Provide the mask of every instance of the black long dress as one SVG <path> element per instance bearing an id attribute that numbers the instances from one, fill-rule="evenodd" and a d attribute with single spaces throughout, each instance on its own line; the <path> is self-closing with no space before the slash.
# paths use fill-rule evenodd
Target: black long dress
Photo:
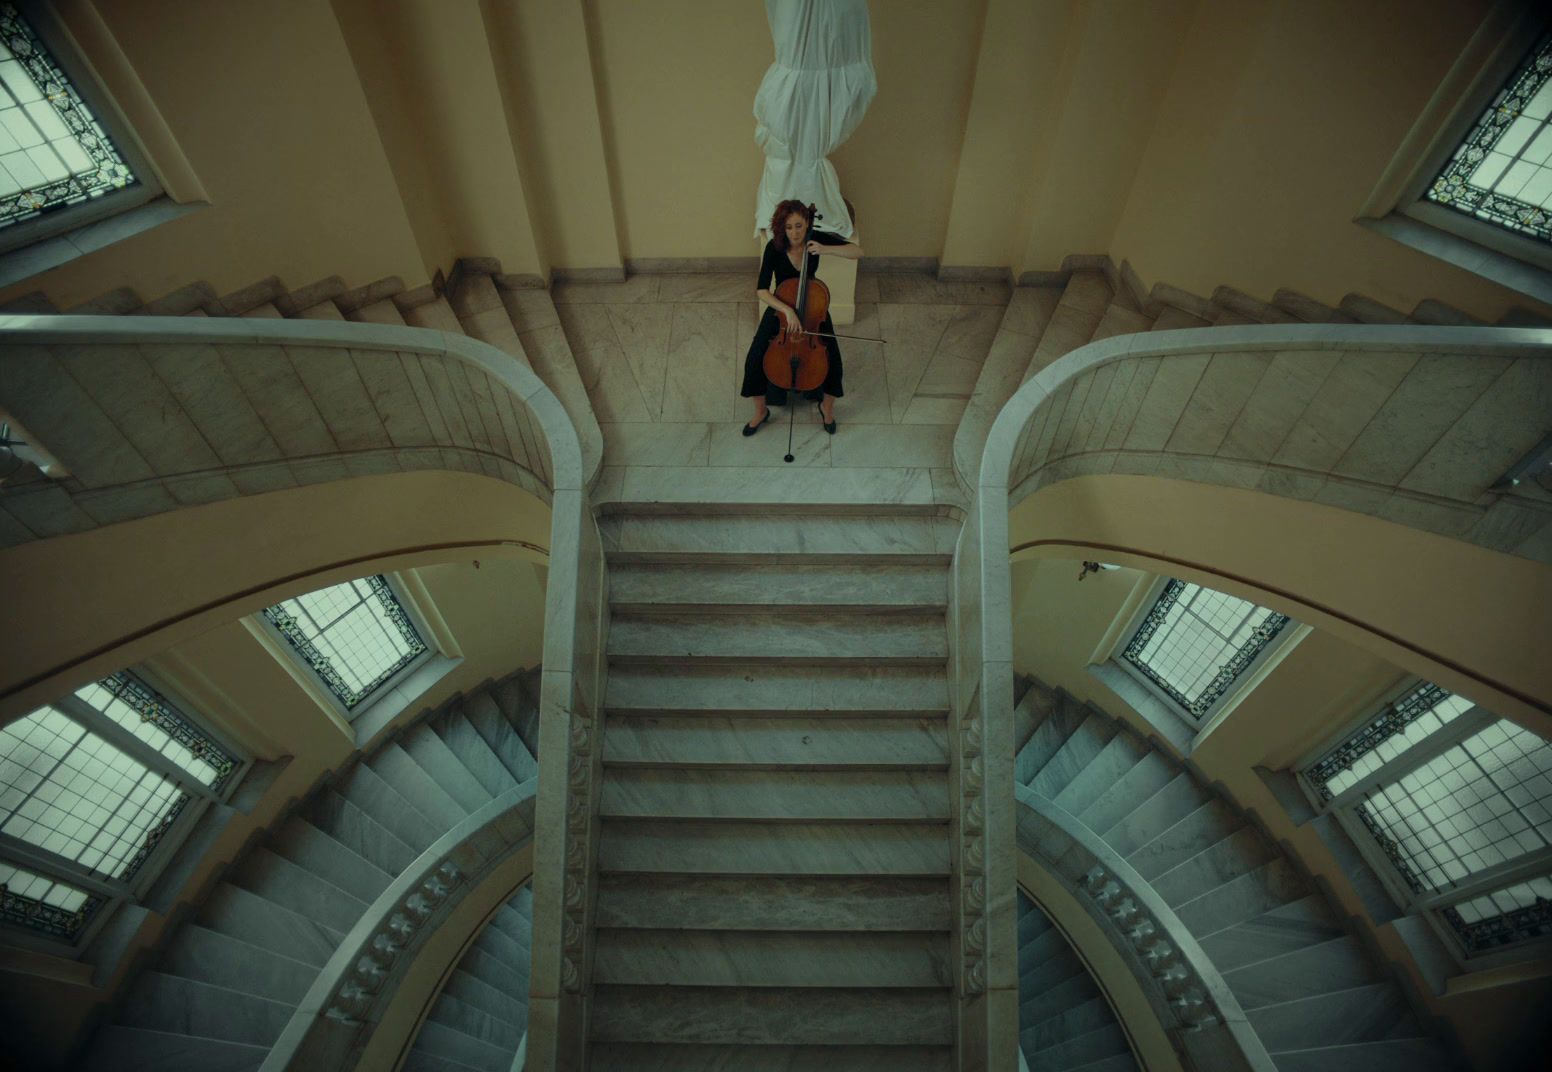
<path id="1" fill-rule="evenodd" d="M 787 390 L 769 384 L 763 368 L 763 359 L 770 342 L 781 330 L 781 319 L 775 310 L 767 307 L 746 355 L 745 368 L 741 391 L 743 397 L 765 396 L 768 405 L 784 405 L 787 400 Z M 777 248 L 772 240 L 765 247 L 756 289 L 775 290 L 776 286 L 787 279 L 800 277 L 800 271 L 793 266 L 786 252 Z M 823 341 L 829 352 L 829 370 L 821 388 L 805 393 L 809 399 L 818 400 L 825 394 L 835 397 L 843 396 L 843 370 L 838 340 L 824 336 Z M 847 240 L 829 232 L 813 231 L 810 238 L 822 245 L 845 245 Z M 809 278 L 816 277 L 820 256 L 810 252 L 807 256 Z M 834 328 L 828 313 L 820 325 L 820 330 L 834 335 Z"/>

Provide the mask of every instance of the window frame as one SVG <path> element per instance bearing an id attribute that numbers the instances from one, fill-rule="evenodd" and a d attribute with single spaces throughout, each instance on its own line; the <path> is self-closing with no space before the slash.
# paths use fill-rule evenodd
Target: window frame
<path id="1" fill-rule="evenodd" d="M 141 903 L 206 812 L 213 806 L 226 804 L 255 763 L 254 755 L 234 744 L 230 736 L 211 726 L 196 708 L 144 665 L 134 665 L 121 671 L 164 698 L 182 719 L 192 724 L 226 752 L 236 763 L 219 789 L 212 791 L 138 737 L 76 695 L 75 690 L 46 704 L 156 773 L 172 781 L 191 797 L 129 880 L 105 879 L 78 863 L 16 837 L 0 832 L 0 858 L 46 877 L 57 879 L 105 901 L 74 937 L 67 939 L 0 919 L 0 930 L 8 944 L 78 959 L 109 920 L 123 905 Z M 102 680 L 95 678 L 80 687 Z"/>
<path id="2" fill-rule="evenodd" d="M 425 644 L 424 649 L 377 686 L 354 707 L 347 707 L 326 681 L 305 659 L 302 654 L 264 612 L 273 603 L 251 616 L 257 627 L 265 633 L 314 688 L 309 690 L 347 724 L 355 725 L 373 708 L 432 660 L 445 655 L 440 638 L 430 624 L 430 617 L 409 592 L 409 588 L 395 572 L 385 571 L 370 573 L 284 597 L 288 599 L 380 575 Z"/>
<path id="3" fill-rule="evenodd" d="M 75 205 L 51 210 L 36 218 L 0 229 L 0 258 L 136 209 L 166 195 L 162 182 L 130 126 L 75 45 L 49 4 L 31 0 L 9 0 L 67 77 L 73 90 L 81 97 L 137 179 L 136 184 Z"/>
<path id="4" fill-rule="evenodd" d="M 1200 736 L 1214 727 L 1222 714 L 1243 699 L 1269 661 L 1280 658 L 1289 644 L 1301 635 L 1301 623 L 1289 616 L 1287 621 L 1235 678 L 1224 691 L 1200 716 L 1194 715 L 1123 654 L 1144 626 L 1168 586 L 1177 581 L 1226 595 L 1234 595 L 1196 582 L 1159 574 L 1151 582 L 1139 606 L 1122 631 L 1107 660 L 1141 686 L 1189 728 L 1194 736 Z"/>
<path id="5" fill-rule="evenodd" d="M 1362 708 L 1362 712 L 1300 759 L 1293 772 L 1300 790 L 1317 816 L 1330 816 L 1346 834 L 1402 913 L 1424 919 L 1462 970 L 1477 971 L 1537 958 L 1552 950 L 1552 936 L 1530 939 L 1510 946 L 1476 951 L 1468 949 L 1455 929 L 1442 917 L 1442 909 L 1552 871 L 1552 845 L 1490 867 L 1446 891 L 1415 892 L 1367 825 L 1353 810 L 1368 792 L 1381 785 L 1392 784 L 1503 718 L 1464 697 L 1472 707 L 1326 801 L 1307 776 L 1308 770 L 1353 735 L 1380 717 L 1389 707 L 1428 681 L 1411 675 Z"/>

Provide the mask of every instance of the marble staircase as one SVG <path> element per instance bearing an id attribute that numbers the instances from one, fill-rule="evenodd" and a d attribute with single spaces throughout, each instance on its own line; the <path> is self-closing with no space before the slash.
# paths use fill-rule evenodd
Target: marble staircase
<path id="1" fill-rule="evenodd" d="M 521 671 L 428 712 L 389 735 L 321 784 L 225 870 L 185 917 L 173 923 L 145 969 L 130 977 L 110 1017 L 90 1042 L 83 1068 L 117 1072 L 140 1069 L 232 1072 L 259 1067 L 330 956 L 376 897 L 448 829 L 494 796 L 536 776 L 538 672 Z"/>
<path id="2" fill-rule="evenodd" d="M 865 515 L 798 506 L 655 507 L 641 504 L 601 518 L 611 584 L 592 1013 L 590 1066 L 625 1072 L 648 1070 L 845 1068 L 902 1072 L 949 1069 L 953 1056 L 946 658 L 947 570 L 957 523 L 923 508 L 884 507 Z"/>
<path id="3" fill-rule="evenodd" d="M 496 910 L 450 972 L 416 1034 L 412 1046 L 400 1068 L 408 1072 L 510 1072 L 527 1030 L 532 924 L 532 889 L 526 886 Z"/>
<path id="4" fill-rule="evenodd" d="M 1101 838 L 1150 883 L 1199 943 L 1238 1001 L 1280 1072 L 1440 1072 L 1456 1067 L 1447 1049 L 1423 1024 L 1389 970 L 1350 929 L 1340 913 L 1296 863 L 1246 815 L 1150 740 L 1145 740 L 1103 712 L 1037 682 L 1025 692 L 1017 707 L 1016 780 L 1050 799 Z"/>
<path id="5" fill-rule="evenodd" d="M 1085 1072 L 1137 1072 L 1139 1066 L 1111 1005 L 1085 965 L 1062 934 L 1040 908 L 1021 892 L 1018 896 L 1019 1045 L 1029 1068 L 1050 1072 L 1077 1068 Z"/>

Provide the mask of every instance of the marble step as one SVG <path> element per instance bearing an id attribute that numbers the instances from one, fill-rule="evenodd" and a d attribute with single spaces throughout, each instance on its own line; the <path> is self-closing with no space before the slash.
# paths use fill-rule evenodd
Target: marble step
<path id="1" fill-rule="evenodd" d="M 1027 784 L 1088 717 L 1088 711 L 1067 697 L 1061 696 L 1058 702 L 1045 718 L 1039 722 L 1015 757 L 1015 777 L 1019 784 Z M 1036 701 L 1036 697 L 1026 695 L 1026 702 L 1032 706 Z"/>
<path id="2" fill-rule="evenodd" d="M 482 739 L 519 784 L 537 775 L 537 764 L 533 755 L 516 731 L 497 700 L 484 691 L 466 698 L 461 706 L 460 713 L 478 733 Z"/>
<path id="3" fill-rule="evenodd" d="M 459 966 L 454 969 L 442 991 L 443 996 L 451 996 L 464 1004 L 480 1009 L 488 1015 L 520 1029 L 526 1025 L 527 1017 L 526 992 L 521 998 L 508 988 L 494 986 Z"/>
<path id="4" fill-rule="evenodd" d="M 611 566 L 647 562 L 693 562 L 755 565 L 889 562 L 944 566 L 950 562 L 960 523 L 945 517 L 914 512 L 897 516 L 846 516 L 806 512 L 799 508 L 762 511 L 754 514 L 608 514 L 599 519 L 601 539 Z"/>
<path id="5" fill-rule="evenodd" d="M 1037 1053 L 1117 1024 L 1114 1013 L 1105 997 L 1096 991 L 1089 996 L 1025 1027 L 1021 1015 L 1020 1046 L 1026 1053 Z"/>
<path id="6" fill-rule="evenodd" d="M 1220 931 L 1201 940 L 1201 947 L 1220 972 L 1228 972 L 1344 936 L 1346 932 L 1321 893 L 1310 894 L 1233 927 Z"/>
<path id="7" fill-rule="evenodd" d="M 711 1044 L 950 1045 L 954 1036 L 950 991 L 941 989 L 918 990 L 655 987 L 599 985 L 594 992 L 590 1035 L 593 1042 L 654 1042 Z"/>
<path id="8" fill-rule="evenodd" d="M 758 931 L 888 931 L 947 932 L 951 926 L 949 885 L 943 878 L 857 877 L 723 877 L 708 875 L 602 875 L 599 879 L 594 925 L 601 928 L 677 928 L 681 930 Z"/>
<path id="9" fill-rule="evenodd" d="M 780 565 L 623 563 L 610 569 L 610 605 L 616 612 L 651 608 L 696 606 L 701 612 L 745 613 L 746 608 L 768 606 L 811 606 L 818 613 L 843 608 L 947 607 L 948 570 L 943 566 L 905 563 L 861 564 L 786 564 Z"/>
<path id="10" fill-rule="evenodd" d="M 282 943 L 275 941 L 259 947 L 191 922 L 179 928 L 157 962 L 158 971 L 294 1006 L 298 1005 L 317 976 L 318 967 L 282 955 Z"/>
<path id="11" fill-rule="evenodd" d="M 1044 1024 L 1046 1028 L 1035 1043 L 1021 1042 L 1026 1050 L 1038 1049 L 1057 1041 L 1051 1032 L 1055 1025 L 1051 1022 L 1061 1018 L 1070 1011 L 1087 1006 L 1097 998 L 1103 1006 L 1104 1000 L 1097 985 L 1085 969 L 1051 986 L 1036 988 L 1026 993 L 1022 988 L 1019 1010 L 1021 1034 Z M 1067 1032 L 1071 1036 L 1100 1026 L 1113 1018 L 1105 1004 L 1105 1015 L 1080 1031 Z"/>
<path id="12" fill-rule="evenodd" d="M 942 611 L 876 613 L 832 610 L 823 616 L 787 611 L 752 612 L 730 621 L 709 618 L 693 611 L 662 617 L 615 613 L 606 643 L 610 665 L 679 663 L 687 659 L 714 662 L 797 663 L 806 666 L 899 665 L 942 665 L 948 658 L 948 639 Z"/>
<path id="13" fill-rule="evenodd" d="M 946 772 L 885 771 L 777 771 L 630 769 L 606 768 L 598 808 L 604 817 L 796 821 L 814 822 L 863 820 L 881 823 L 935 821 L 948 822 L 950 813 Z"/>
<path id="14" fill-rule="evenodd" d="M 1197 784 L 1190 774 L 1180 770 L 1173 779 L 1149 797 L 1135 801 L 1133 809 L 1102 833 L 1103 840 L 1122 856 L 1127 857 L 1162 834 L 1212 799 L 1212 794 Z"/>
<path id="15" fill-rule="evenodd" d="M 1128 733 L 1117 732 L 1091 761 L 1063 787 L 1059 787 L 1053 799 L 1055 804 L 1074 816 L 1078 815 L 1136 765 L 1146 749 Z"/>
<path id="16" fill-rule="evenodd" d="M 1346 1045 L 1338 1045 L 1279 1052 L 1273 1057 L 1278 1072 L 1454 1072 L 1458 1067 L 1441 1044 L 1432 1038 L 1390 1040 Z"/>
<path id="17" fill-rule="evenodd" d="M 438 782 L 436 778 L 416 762 L 405 749 L 395 742 L 388 742 L 366 760 L 367 765 L 395 788 L 412 806 L 429 820 L 438 831 L 445 832 L 469 814 Z"/>
<path id="18" fill-rule="evenodd" d="M 1267 1050 L 1274 1054 L 1280 1051 L 1306 1048 L 1312 1037 L 1330 1046 L 1390 1039 L 1426 1037 L 1398 987 L 1388 983 L 1377 983 L 1352 989 L 1337 990 L 1307 998 L 1258 1007 L 1248 1013 L 1248 1019 Z"/>
<path id="19" fill-rule="evenodd" d="M 594 1043 L 590 1048 L 591 1068 L 619 1072 L 805 1072 L 828 1069 L 837 1072 L 949 1072 L 953 1067 L 953 1049 L 948 1046 L 859 1046 L 701 1045 Z"/>
<path id="20" fill-rule="evenodd" d="M 422 1050 L 413 1049 L 406 1056 L 401 1068 L 405 1072 L 487 1072 L 487 1068 L 479 1068 Z M 508 1072 L 508 1066 L 499 1067 L 489 1066 L 490 1072 Z"/>
<path id="21" fill-rule="evenodd" d="M 1026 996 L 1041 993 L 1060 986 L 1079 976 L 1086 976 L 1087 972 L 1081 961 L 1066 947 L 1045 958 L 1036 960 L 1028 970 L 1021 972 L 1018 982 L 1019 994 Z"/>
<path id="22" fill-rule="evenodd" d="M 1141 1067 L 1132 1053 L 1128 1052 L 1069 1067 L 1068 1072 L 1139 1072 Z"/>
<path id="23" fill-rule="evenodd" d="M 202 925 L 252 946 L 269 949 L 316 969 L 322 968 L 342 940 L 344 932 L 324 925 L 308 914 L 296 912 L 230 882 L 220 882 L 200 907 L 196 917 Z"/>
<path id="24" fill-rule="evenodd" d="M 947 933 L 694 931 L 599 928 L 595 929 L 594 984 L 660 986 L 834 988 L 931 988 L 952 986 Z"/>
<path id="25" fill-rule="evenodd" d="M 1019 947 L 1019 967 L 1021 986 L 1024 978 L 1039 970 L 1043 970 L 1060 962 L 1068 975 L 1080 969 L 1081 965 L 1062 933 L 1053 927 L 1051 929 L 1036 935 L 1026 942 L 1021 940 Z"/>
<path id="26" fill-rule="evenodd" d="M 1038 793 L 1053 798 L 1069 785 L 1099 754 L 1117 732 L 1116 724 L 1107 717 L 1091 711 L 1084 720 L 1068 738 L 1025 783 Z"/>
<path id="27" fill-rule="evenodd" d="M 952 451 L 946 428 L 939 426 L 919 443 L 908 439 L 913 456 L 909 466 L 901 466 L 899 442 L 907 433 L 896 425 L 852 425 L 844 415 L 840 419 L 850 430 L 829 445 L 834 466 L 810 465 L 781 466 L 773 461 L 783 453 L 783 443 L 763 440 L 769 461 L 763 465 L 621 466 L 607 472 L 591 494 L 592 501 L 602 507 L 655 508 L 713 514 L 717 504 L 743 511 L 752 506 L 789 511 L 796 504 L 809 511 L 864 512 L 871 506 L 893 512 L 905 507 L 936 511 L 944 495 L 958 496 L 958 489 L 945 487 Z"/>
<path id="28" fill-rule="evenodd" d="M 1154 890 L 1172 907 L 1185 903 L 1204 893 L 1216 889 L 1263 864 L 1280 857 L 1276 849 L 1253 828 L 1243 827 L 1153 880 Z"/>
<path id="29" fill-rule="evenodd" d="M 398 875 L 414 861 L 418 852 L 343 797 L 333 792 L 322 793 L 309 810 L 313 823 L 358 856 L 368 861 L 380 870 L 390 875 Z"/>
<path id="30" fill-rule="evenodd" d="M 1113 1019 L 1109 1023 L 1084 1033 L 1063 1039 L 1045 1048 L 1025 1052 L 1032 1069 L 1040 1069 L 1044 1072 L 1060 1072 L 1112 1057 L 1130 1054 L 1130 1047 L 1120 1026 Z"/>
<path id="31" fill-rule="evenodd" d="M 472 950 L 476 949 L 489 959 L 471 963 L 479 977 L 505 990 L 502 978 L 516 971 L 524 970 L 530 962 L 530 940 L 510 935 L 500 929 L 487 925 L 481 932 Z M 494 977 L 487 969 L 491 967 L 487 960 L 497 961 L 502 968 Z"/>
<path id="32" fill-rule="evenodd" d="M 1376 970 L 1355 937 L 1344 936 L 1224 973 L 1223 977 L 1242 1007 L 1247 1011 L 1341 990 L 1353 989 L 1378 981 Z"/>
<path id="33" fill-rule="evenodd" d="M 597 866 L 604 872 L 679 873 L 737 875 L 856 875 L 932 876 L 949 874 L 949 841 L 947 824 L 765 823 L 624 820 L 604 819 Z"/>
<path id="34" fill-rule="evenodd" d="M 1287 860 L 1279 856 L 1217 888 L 1174 907 L 1178 918 L 1199 939 L 1247 921 L 1310 893 L 1308 882 Z"/>
<path id="35" fill-rule="evenodd" d="M 1142 877 L 1151 881 L 1227 837 L 1245 826 L 1243 818 L 1237 815 L 1222 800 L 1210 799 L 1145 844 L 1127 855 L 1127 861 Z"/>
<path id="36" fill-rule="evenodd" d="M 164 1032 L 197 1035 L 250 1045 L 273 1046 L 294 1011 L 294 1006 L 156 971 L 144 971 L 127 991 L 117 1019 L 126 1025 Z"/>
<path id="37" fill-rule="evenodd" d="M 492 795 L 468 769 L 430 725 L 422 724 L 403 736 L 397 743 L 457 805 L 465 813 L 472 813 L 491 801 Z"/>
<path id="38" fill-rule="evenodd" d="M 259 1069 L 269 1054 L 269 1046 L 238 1043 L 220 1039 L 111 1024 L 103 1027 L 95 1036 L 90 1050 L 82 1065 L 83 1072 L 248 1072 Z"/>
<path id="39" fill-rule="evenodd" d="M 498 947 L 492 943 L 483 947 L 471 947 L 459 962 L 459 968 L 492 988 L 523 1000 L 526 1010 L 527 988 L 526 979 L 528 956 L 527 951 L 510 944 Z M 516 985 L 520 979 L 524 981 L 520 988 Z"/>
<path id="40" fill-rule="evenodd" d="M 366 910 L 367 903 L 338 888 L 304 868 L 260 845 L 248 852 L 237 864 L 230 876 L 232 882 L 257 895 L 293 912 L 314 920 L 341 934 L 347 933 Z"/>
<path id="41" fill-rule="evenodd" d="M 932 716 L 946 714 L 949 706 L 946 672 L 941 666 L 836 667 L 767 664 L 660 666 L 626 665 L 610 668 L 605 707 L 613 714 L 756 715 L 771 717 L 826 715 L 857 717 Z"/>
<path id="42" fill-rule="evenodd" d="M 427 1017 L 427 1023 L 439 1023 L 450 1031 L 504 1051 L 510 1055 L 515 1052 L 523 1034 L 520 1027 L 490 1014 L 477 1006 L 466 1003 L 444 991 L 438 998 Z M 436 1053 L 435 1047 L 426 1047 Z M 448 1054 L 456 1059 L 457 1054 Z"/>
<path id="43" fill-rule="evenodd" d="M 1017 927 L 1017 938 L 1021 953 L 1025 946 L 1038 937 L 1053 930 L 1053 926 L 1044 913 L 1027 901 L 1021 898 Z"/>
<path id="44" fill-rule="evenodd" d="M 365 905 L 370 904 L 391 882 L 393 877 L 302 818 L 292 817 L 267 843 L 272 850 L 327 882 L 353 896 Z"/>
<path id="45" fill-rule="evenodd" d="M 482 788 L 493 797 L 500 796 L 519 782 L 477 730 L 456 707 L 432 721 L 431 726 L 464 767 L 472 774 Z"/>
<path id="46" fill-rule="evenodd" d="M 420 1052 L 452 1060 L 475 1069 L 503 1072 L 510 1067 L 518 1046 L 515 1041 L 510 1048 L 469 1035 L 428 1018 L 421 1026 L 416 1036 L 414 1046 Z"/>
<path id="47" fill-rule="evenodd" d="M 1107 831 L 1133 810 L 1138 800 L 1146 800 L 1174 779 L 1180 772 L 1178 767 L 1160 752 L 1144 749 L 1145 752 L 1131 768 L 1116 778 L 1089 803 L 1080 809 L 1076 815 L 1091 829 L 1099 833 Z M 1127 735 L 1118 735 L 1119 740 Z"/>
<path id="48" fill-rule="evenodd" d="M 417 853 L 426 850 L 442 832 L 433 822 L 410 804 L 391 783 L 364 762 L 358 762 L 330 787 L 328 792 L 337 794 L 360 810 Z"/>
<path id="49" fill-rule="evenodd" d="M 796 714 L 783 718 L 742 717 L 717 715 L 633 716 L 609 714 L 605 721 L 603 760 L 606 767 L 738 768 L 776 770 L 946 770 L 949 763 L 946 718 L 852 718 Z"/>

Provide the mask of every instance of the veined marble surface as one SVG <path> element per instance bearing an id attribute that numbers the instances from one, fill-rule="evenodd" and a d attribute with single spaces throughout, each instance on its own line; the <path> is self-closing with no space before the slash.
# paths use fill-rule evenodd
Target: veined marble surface
<path id="1" fill-rule="evenodd" d="M 746 439 L 739 431 L 753 413 L 753 400 L 739 397 L 744 357 L 761 314 L 752 274 L 739 272 L 637 274 L 620 283 L 556 282 L 550 294 L 605 438 L 606 494 L 598 500 L 660 498 L 661 481 L 636 470 L 673 469 L 672 482 L 684 483 L 684 469 L 740 470 L 695 486 L 708 501 L 731 501 L 762 482 L 750 470 L 818 469 L 911 471 L 909 481 L 855 473 L 847 483 L 852 501 L 951 501 L 953 438 L 1013 291 L 1005 284 L 938 281 L 926 272 L 863 273 L 857 278 L 857 319 L 837 333 L 884 340 L 871 342 L 841 339 L 846 393 L 836 404 L 837 435 L 824 434 L 815 404 L 798 399 L 792 409 L 794 463 L 787 464 L 788 408 L 773 408 L 769 427 Z M 810 501 L 819 478 L 766 489 L 764 501 Z"/>

